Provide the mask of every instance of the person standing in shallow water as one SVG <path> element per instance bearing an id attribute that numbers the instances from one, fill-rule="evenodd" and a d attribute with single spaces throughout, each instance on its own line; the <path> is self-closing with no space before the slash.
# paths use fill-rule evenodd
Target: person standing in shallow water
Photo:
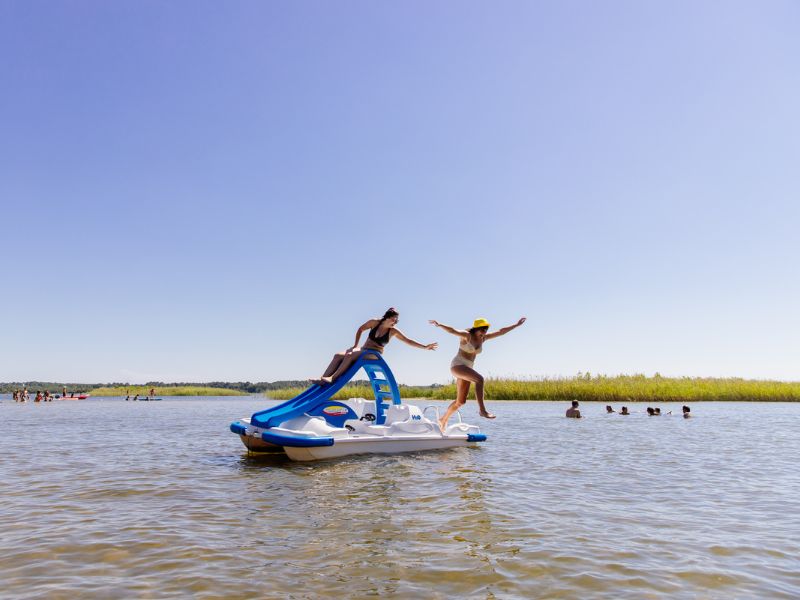
<path id="1" fill-rule="evenodd" d="M 309 381 L 319 385 L 325 385 L 330 384 L 347 371 L 358 358 L 367 351 L 372 351 L 378 354 L 382 354 L 384 348 L 392 337 L 396 337 L 407 344 L 417 348 L 433 351 L 437 349 L 439 343 L 423 344 L 404 335 L 396 326 L 399 320 L 399 312 L 392 306 L 384 314 L 382 318 L 370 319 L 359 327 L 356 333 L 355 342 L 353 346 L 335 355 L 321 377 Z M 369 331 L 367 340 L 363 346 L 359 346 L 360 338 L 365 331 Z"/>
<path id="2" fill-rule="evenodd" d="M 581 418 L 581 414 L 579 408 L 579 403 L 576 399 L 571 402 L 571 407 L 566 410 L 565 416 L 568 418 Z"/>
<path id="3" fill-rule="evenodd" d="M 471 384 L 475 384 L 475 393 L 480 415 L 491 420 L 496 416 L 488 412 L 484 403 L 484 377 L 473 368 L 477 355 L 481 353 L 484 342 L 502 336 L 525 323 L 527 318 L 523 317 L 515 324 L 502 328 L 495 332 L 488 333 L 490 323 L 482 318 L 476 319 L 469 330 L 460 330 L 433 320 L 428 321 L 433 325 L 443 329 L 447 332 L 460 338 L 458 353 L 451 362 L 451 373 L 454 377 L 456 382 L 456 400 L 449 405 L 444 415 L 440 420 L 440 426 L 443 432 L 451 415 L 465 404 Z"/>

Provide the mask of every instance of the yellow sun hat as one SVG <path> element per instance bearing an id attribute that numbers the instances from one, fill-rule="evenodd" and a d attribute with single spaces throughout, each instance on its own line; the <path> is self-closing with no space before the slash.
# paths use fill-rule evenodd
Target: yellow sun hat
<path id="1" fill-rule="evenodd" d="M 490 324 L 486 319 L 482 318 L 479 318 L 475 319 L 472 327 L 473 329 L 485 327 L 487 328 L 490 327 Z"/>

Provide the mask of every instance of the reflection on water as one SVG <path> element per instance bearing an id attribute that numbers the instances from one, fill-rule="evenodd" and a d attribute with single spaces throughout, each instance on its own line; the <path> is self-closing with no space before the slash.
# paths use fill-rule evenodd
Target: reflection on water
<path id="1" fill-rule="evenodd" d="M 603 415 L 603 406 L 583 406 L 586 420 L 564 420 L 562 404 L 494 402 L 497 422 L 482 421 L 490 441 L 478 448 L 392 456 L 360 456 L 316 463 L 294 463 L 282 456 L 249 456 L 227 423 L 264 406 L 263 398 L 239 399 L 175 399 L 143 404 L 112 400 L 17 405 L 4 399 L 0 406 L 0 580 L 5 598 L 197 597 L 294 598 L 383 596 L 439 598 L 659 598 L 800 597 L 800 500 L 799 438 L 794 430 L 800 406 L 785 404 L 697 404 L 692 418 Z M 468 406 L 464 417 L 475 421 L 475 406 Z"/>

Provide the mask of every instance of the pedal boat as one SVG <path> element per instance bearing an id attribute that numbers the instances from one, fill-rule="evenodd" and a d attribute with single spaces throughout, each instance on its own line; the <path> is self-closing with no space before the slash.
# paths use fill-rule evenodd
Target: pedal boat
<path id="1" fill-rule="evenodd" d="M 463 423 L 459 413 L 454 423 L 442 431 L 438 423 L 438 406 L 428 406 L 424 410 L 417 406 L 402 402 L 397 384 L 388 366 L 379 354 L 365 352 L 348 371 L 333 384 L 322 386 L 314 385 L 298 396 L 280 405 L 255 413 L 249 418 L 240 419 L 230 425 L 230 430 L 238 435 L 250 452 L 284 452 L 291 460 L 306 461 L 335 458 L 356 454 L 383 454 L 437 450 L 474 445 L 487 439 L 477 426 Z M 362 368 L 367 372 L 375 400 L 360 398 L 338 401 L 330 399 Z M 433 413 L 434 419 L 427 417 Z"/>

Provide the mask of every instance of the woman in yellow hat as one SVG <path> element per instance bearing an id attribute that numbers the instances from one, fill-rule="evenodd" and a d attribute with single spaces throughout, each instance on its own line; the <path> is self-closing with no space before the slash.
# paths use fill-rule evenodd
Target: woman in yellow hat
<path id="1" fill-rule="evenodd" d="M 496 416 L 488 412 L 484 404 L 484 377 L 473 368 L 476 356 L 481 353 L 483 344 L 486 340 L 493 339 L 503 335 L 522 325 L 527 320 L 524 316 L 515 324 L 502 328 L 495 332 L 488 333 L 490 324 L 486 319 L 480 318 L 476 319 L 469 330 L 461 330 L 445 325 L 433 320 L 428 322 L 460 338 L 459 350 L 451 363 L 451 372 L 456 382 L 456 400 L 449 405 L 444 415 L 439 421 L 443 432 L 451 415 L 465 404 L 471 383 L 475 385 L 476 399 L 479 406 L 479 414 L 486 418 L 492 419 Z"/>

